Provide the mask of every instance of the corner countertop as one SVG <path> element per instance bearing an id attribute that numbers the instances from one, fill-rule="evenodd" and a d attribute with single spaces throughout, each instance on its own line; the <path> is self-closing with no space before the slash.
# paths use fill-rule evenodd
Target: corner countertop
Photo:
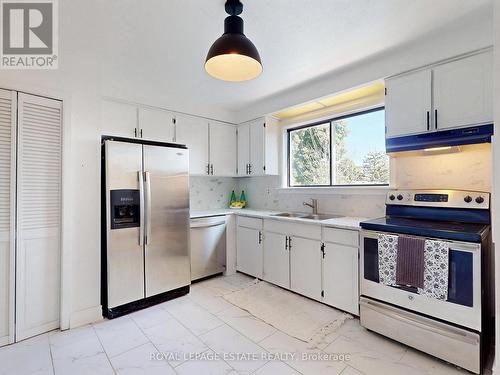
<path id="1" fill-rule="evenodd" d="M 353 217 L 345 216 L 324 220 L 313 220 L 297 218 L 281 217 L 271 216 L 284 211 L 271 211 L 247 209 L 228 209 L 198 210 L 191 210 L 190 215 L 191 219 L 201 218 L 206 217 L 221 216 L 234 214 L 234 215 L 251 217 L 296 222 L 313 225 L 320 225 L 326 227 L 332 227 L 355 230 L 360 230 L 359 223 L 368 219 L 363 217 Z"/>

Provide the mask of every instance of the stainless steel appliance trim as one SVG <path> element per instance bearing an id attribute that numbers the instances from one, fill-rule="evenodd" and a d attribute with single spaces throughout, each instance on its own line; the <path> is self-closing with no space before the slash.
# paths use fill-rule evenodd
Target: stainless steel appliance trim
<path id="1" fill-rule="evenodd" d="M 191 228 L 203 228 L 217 226 L 226 224 L 226 220 L 224 217 L 224 219 L 216 221 L 212 221 L 192 219 L 190 225 Z"/>
<path id="2" fill-rule="evenodd" d="M 360 322 L 363 327 L 393 339 L 476 373 L 480 372 L 481 337 L 479 333 L 455 327 L 445 323 L 391 306 L 384 303 L 361 297 L 360 302 Z"/>
<path id="3" fill-rule="evenodd" d="M 111 221 L 110 192 L 115 189 L 139 189 L 138 173 L 142 168 L 142 144 L 110 140 L 105 140 L 106 178 L 105 182 L 106 194 L 106 231 L 107 243 L 106 247 L 107 289 L 107 308 L 112 308 L 144 298 L 144 257 L 143 246 L 139 244 L 137 239 L 140 235 L 140 227 L 129 228 L 116 230 L 111 230 Z"/>
<path id="4" fill-rule="evenodd" d="M 150 173 L 146 171 L 144 172 L 145 178 L 145 185 L 146 195 L 145 193 L 146 199 L 146 208 L 145 212 L 146 220 L 146 236 L 145 241 L 146 245 L 147 245 L 151 243 L 151 211 L 151 184 Z"/>
<path id="5" fill-rule="evenodd" d="M 361 297 L 360 301 L 360 305 L 367 306 L 372 309 L 393 319 L 399 320 L 405 323 L 417 326 L 428 331 L 448 337 L 452 339 L 457 340 L 471 344 L 479 344 L 479 337 L 470 335 L 467 331 L 442 323 L 426 318 L 420 316 L 413 313 L 409 313 L 403 310 L 392 307 L 382 303 L 381 303 Z"/>
<path id="6" fill-rule="evenodd" d="M 364 238 L 377 239 L 379 233 L 398 235 L 397 233 L 362 230 L 360 233 L 361 238 L 360 251 L 359 277 L 360 285 L 360 294 L 369 297 L 403 307 L 407 309 L 434 317 L 476 330 L 481 331 L 481 258 L 481 244 L 445 240 L 453 250 L 471 252 L 473 255 L 473 307 L 464 306 L 444 301 L 434 299 L 400 289 L 380 284 L 364 278 Z M 427 239 L 439 240 L 443 239 L 423 237 Z"/>
<path id="7" fill-rule="evenodd" d="M 145 181 L 146 201 L 146 243 L 144 251 L 145 257 L 144 261 L 146 298 L 188 285 L 191 281 L 190 262 L 189 203 L 189 163 L 188 150 L 175 147 L 164 147 L 153 145 L 143 145 L 143 167 L 146 177 Z"/>
<path id="8" fill-rule="evenodd" d="M 139 246 L 143 246 L 144 244 L 144 190 L 144 179 L 142 171 L 138 171 L 137 174 L 138 174 L 139 190 L 140 197 L 139 218 L 140 223 L 139 230 L 139 238 L 138 242 Z"/>
<path id="9" fill-rule="evenodd" d="M 426 207 L 438 207 L 457 208 L 480 209 L 488 209 L 490 204 L 490 193 L 486 192 L 476 191 L 452 190 L 389 190 L 386 195 L 386 204 L 391 205 L 400 205 Z M 448 201 L 446 202 L 413 201 L 416 194 L 443 194 L 448 195 Z M 474 199 L 478 197 L 485 199 L 482 203 L 477 203 Z M 473 198 L 473 200 L 469 202 L 465 201 L 464 198 L 469 196 Z M 394 198 L 399 195 L 403 196 L 401 200 Z"/>

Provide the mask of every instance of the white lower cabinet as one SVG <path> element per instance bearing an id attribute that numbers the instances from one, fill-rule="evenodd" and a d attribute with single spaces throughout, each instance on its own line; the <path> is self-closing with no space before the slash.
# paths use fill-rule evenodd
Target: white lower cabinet
<path id="1" fill-rule="evenodd" d="M 359 232 L 354 230 L 326 227 L 281 220 L 252 218 L 237 216 L 237 270 L 334 307 L 359 316 L 359 284 L 358 277 Z"/>
<path id="2" fill-rule="evenodd" d="M 305 239 L 292 236 L 289 241 L 290 261 L 290 278 L 291 290 L 298 293 L 317 300 L 321 300 L 322 283 L 321 276 L 321 265 L 322 259 L 321 246 L 321 242 L 317 240 Z"/>
<path id="3" fill-rule="evenodd" d="M 264 280 L 287 289 L 290 289 L 290 270 L 289 263 L 290 255 L 287 246 L 288 237 L 284 234 L 269 232 L 264 232 L 264 265 L 263 278 Z"/>
<path id="4" fill-rule="evenodd" d="M 324 293 L 323 302 L 327 304 L 359 316 L 358 267 L 358 248 L 354 247 L 331 243 L 326 242 L 324 247 L 323 270 L 323 287 Z"/>
<path id="5" fill-rule="evenodd" d="M 238 223 L 237 230 L 237 270 L 247 274 L 258 278 L 262 278 L 263 268 L 263 240 L 261 228 L 262 226 L 262 220 L 260 219 L 243 218 L 239 217 L 238 222 L 246 220 L 243 224 L 248 224 L 248 226 L 243 226 Z"/>

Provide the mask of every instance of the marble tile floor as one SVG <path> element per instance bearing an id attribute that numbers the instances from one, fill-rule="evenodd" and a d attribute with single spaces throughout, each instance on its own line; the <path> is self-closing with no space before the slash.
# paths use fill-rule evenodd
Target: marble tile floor
<path id="1" fill-rule="evenodd" d="M 374 374 L 469 374 L 444 362 L 361 328 L 357 319 L 347 321 L 342 327 L 315 348 L 280 331 L 224 300 L 222 295 L 243 287 L 253 279 L 238 273 L 231 276 L 213 278 L 193 285 L 189 295 L 110 321 L 106 320 L 90 325 L 67 331 L 54 331 L 0 349 L 0 374 L 85 374 L 128 374 L 233 375 L 340 374 L 345 375 Z"/>

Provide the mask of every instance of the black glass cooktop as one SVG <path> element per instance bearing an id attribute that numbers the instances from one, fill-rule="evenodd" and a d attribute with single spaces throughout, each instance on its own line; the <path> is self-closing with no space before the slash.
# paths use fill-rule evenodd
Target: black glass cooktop
<path id="1" fill-rule="evenodd" d="M 450 240 L 480 243 L 488 234 L 489 230 L 489 225 L 482 224 L 426 220 L 387 216 L 379 218 L 368 220 L 360 223 L 361 228 L 370 230 L 406 234 L 446 239 Z"/>

